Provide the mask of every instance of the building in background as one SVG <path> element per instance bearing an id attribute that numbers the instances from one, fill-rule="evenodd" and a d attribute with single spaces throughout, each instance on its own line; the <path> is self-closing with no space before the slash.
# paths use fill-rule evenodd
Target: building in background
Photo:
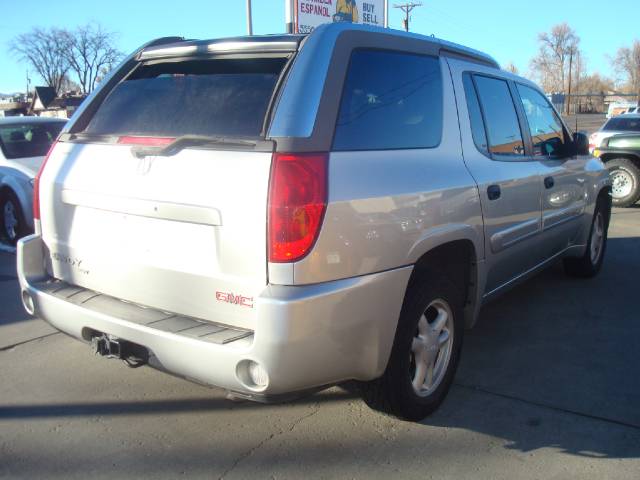
<path id="1" fill-rule="evenodd" d="M 52 87 L 39 86 L 35 88 L 34 95 L 29 106 L 28 114 L 37 116 L 61 118 L 70 118 L 83 101 L 86 96 L 80 95 L 75 92 L 68 92 L 60 96 L 56 96 L 55 91 Z"/>

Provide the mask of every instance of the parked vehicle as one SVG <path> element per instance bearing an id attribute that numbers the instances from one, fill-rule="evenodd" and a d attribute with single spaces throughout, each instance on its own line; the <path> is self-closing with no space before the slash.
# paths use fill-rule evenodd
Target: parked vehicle
<path id="1" fill-rule="evenodd" d="M 640 133 L 640 114 L 634 113 L 628 113 L 630 114 L 619 115 L 607 120 L 599 130 L 591 134 L 589 138 L 589 149 L 592 154 L 593 150 L 602 144 L 603 140 L 615 135 L 630 133 Z"/>
<path id="2" fill-rule="evenodd" d="M 1 216 L 0 231 L 0 240 L 14 245 L 19 238 L 33 232 L 32 200 L 33 196 L 33 181 L 47 152 L 64 125 L 66 121 L 55 119 L 35 117 L 9 117 L 0 119 L 0 212 Z"/>
<path id="3" fill-rule="evenodd" d="M 607 119 L 612 118 L 619 115 L 630 113 L 635 113 L 637 110 L 638 102 L 632 101 L 628 101 L 624 102 L 615 102 L 610 104 L 606 116 Z"/>
<path id="4" fill-rule="evenodd" d="M 569 274 L 583 277 L 597 275 L 604 259 L 610 210 L 610 177 L 600 160 L 589 155 L 586 135 L 572 134 L 535 84 L 503 70 L 486 54 L 430 37 L 342 22 L 318 27 L 309 35 L 260 36 L 206 41 L 159 40 L 130 56 L 83 106 L 61 135 L 36 183 L 37 234 L 19 242 L 18 261 L 24 307 L 70 335 L 91 344 L 96 353 L 158 368 L 191 380 L 225 388 L 234 395 L 260 401 L 280 400 L 355 379 L 368 405 L 408 419 L 421 419 L 443 402 L 459 361 L 464 328 L 474 325 L 482 304 L 560 258 Z"/>
<path id="5" fill-rule="evenodd" d="M 598 157 L 605 163 L 605 167 L 609 170 L 612 182 L 612 204 L 619 207 L 628 207 L 634 205 L 640 198 L 640 134 L 627 134 L 609 137 L 602 142 L 600 147 L 595 149 L 594 155 Z"/>

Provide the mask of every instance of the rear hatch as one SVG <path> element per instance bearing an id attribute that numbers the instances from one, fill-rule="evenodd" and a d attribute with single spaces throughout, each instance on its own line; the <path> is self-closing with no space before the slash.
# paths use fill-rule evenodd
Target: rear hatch
<path id="1" fill-rule="evenodd" d="M 240 56 L 154 59 L 141 62 L 107 94 L 80 132 L 72 129 L 54 149 L 43 171 L 40 186 L 41 233 L 50 253 L 50 273 L 58 279 L 145 306 L 240 327 L 253 328 L 254 300 L 267 284 L 266 232 L 268 187 L 273 145 L 264 140 L 265 121 L 288 55 L 253 56 L 245 54 Z"/>

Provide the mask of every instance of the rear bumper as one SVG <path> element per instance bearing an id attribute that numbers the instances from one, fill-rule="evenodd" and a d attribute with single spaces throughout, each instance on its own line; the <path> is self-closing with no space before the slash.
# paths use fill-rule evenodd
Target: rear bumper
<path id="1" fill-rule="evenodd" d="M 332 384 L 349 379 L 370 380 L 382 374 L 389 357 L 404 294 L 412 268 L 408 267 L 365 276 L 305 286 L 268 286 L 256 301 L 257 314 L 254 330 L 225 343 L 207 341 L 183 332 L 168 331 L 155 327 L 153 313 L 167 313 L 122 302 L 116 308 L 88 307 L 81 302 L 55 293 L 44 267 L 44 245 L 40 236 L 32 234 L 18 243 L 18 271 L 23 297 L 32 299 L 34 313 L 58 329 L 80 340 L 89 341 L 91 331 L 105 333 L 146 347 L 150 354 L 149 365 L 197 382 L 217 386 L 252 397 L 278 396 Z M 269 379 L 266 387 L 257 387 L 247 380 L 245 369 L 248 361 L 256 362 L 266 370 Z"/>

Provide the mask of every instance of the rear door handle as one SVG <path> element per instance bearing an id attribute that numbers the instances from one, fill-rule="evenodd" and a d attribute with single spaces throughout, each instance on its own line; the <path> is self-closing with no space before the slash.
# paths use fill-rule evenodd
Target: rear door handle
<path id="1" fill-rule="evenodd" d="M 555 184 L 554 178 L 550 176 L 551 177 L 546 177 L 544 180 L 544 184 L 546 189 L 552 189 Z"/>
<path id="2" fill-rule="evenodd" d="M 495 200 L 501 197 L 501 190 L 499 185 L 490 185 L 487 189 L 487 195 L 489 200 Z"/>

